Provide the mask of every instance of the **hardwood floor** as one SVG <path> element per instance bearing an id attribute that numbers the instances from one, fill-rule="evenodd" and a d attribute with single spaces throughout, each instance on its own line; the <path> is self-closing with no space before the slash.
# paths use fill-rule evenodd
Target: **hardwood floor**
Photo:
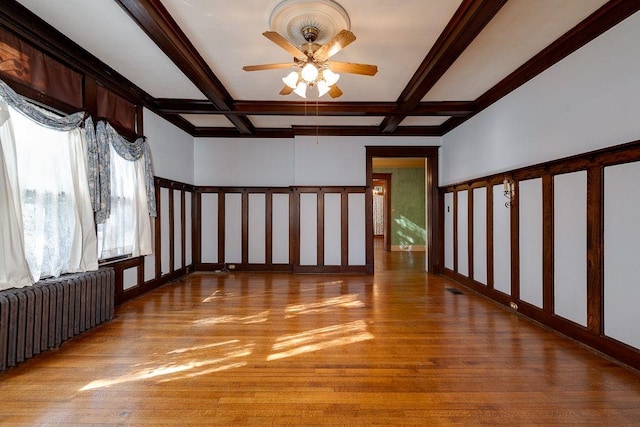
<path id="1" fill-rule="evenodd" d="M 453 424 L 526 425 L 640 425 L 640 373 L 610 361 L 576 343 L 544 329 L 460 287 L 461 295 L 450 291 L 459 288 L 451 281 L 424 273 L 424 253 L 377 253 L 375 276 L 329 276 L 243 273 L 229 274 L 197 273 L 117 308 L 115 320 L 0 375 L 0 425 L 34 425 L 114 424 L 119 425 L 449 425 Z"/>

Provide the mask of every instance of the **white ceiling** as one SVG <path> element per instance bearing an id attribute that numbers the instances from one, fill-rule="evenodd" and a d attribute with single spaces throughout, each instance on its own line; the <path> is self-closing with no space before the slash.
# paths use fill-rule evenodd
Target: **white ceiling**
<path id="1" fill-rule="evenodd" d="M 345 95 L 335 100 L 324 96 L 322 102 L 396 102 L 463 0 L 338 0 L 348 13 L 356 40 L 332 58 L 339 61 L 376 64 L 380 72 L 374 77 L 342 74 L 339 84 Z M 269 15 L 281 0 L 160 0 L 164 6 L 235 101 L 301 101 L 293 94 L 283 97 L 278 95 L 286 70 L 246 72 L 241 69 L 243 65 L 291 61 L 291 55 L 261 35 L 269 29 Z M 517 68 L 603 5 L 607 0 L 509 0 L 491 21 L 424 97 L 422 101 L 473 101 Z M 153 97 L 204 100 L 205 96 L 161 50 L 114 0 L 17 0 L 23 5 Z M 315 98 L 307 99 L 308 115 L 256 115 L 248 117 L 256 128 L 286 128 L 294 125 L 311 126 L 379 126 L 384 116 L 314 116 Z M 214 114 L 181 114 L 183 118 L 198 127 L 234 127 L 225 116 Z M 447 120 L 448 116 L 409 116 L 400 126 L 437 126 Z"/>

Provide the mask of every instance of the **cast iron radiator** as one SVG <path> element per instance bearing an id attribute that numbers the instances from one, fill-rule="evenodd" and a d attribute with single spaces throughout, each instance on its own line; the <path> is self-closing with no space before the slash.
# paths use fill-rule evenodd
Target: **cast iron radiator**
<path id="1" fill-rule="evenodd" d="M 114 314 L 114 296 L 115 274 L 113 268 L 109 267 L 90 272 L 70 274 L 51 279 L 41 280 L 32 286 L 16 289 L 10 289 L 0 292 L 0 372 L 40 353 L 48 349 L 57 348 L 65 341 L 99 324 L 112 319 Z"/>

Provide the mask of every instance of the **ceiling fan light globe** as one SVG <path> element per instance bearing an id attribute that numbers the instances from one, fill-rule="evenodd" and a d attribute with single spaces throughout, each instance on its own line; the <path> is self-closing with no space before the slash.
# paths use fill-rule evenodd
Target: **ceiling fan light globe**
<path id="1" fill-rule="evenodd" d="M 321 97 L 325 94 L 330 90 L 330 88 L 326 81 L 322 80 L 319 80 L 317 83 L 318 93 L 319 97 Z"/>
<path id="2" fill-rule="evenodd" d="M 299 80 L 299 76 L 297 72 L 295 71 L 291 71 L 287 76 L 282 79 L 283 83 L 294 90 L 297 86 L 298 80 Z"/>
<path id="3" fill-rule="evenodd" d="M 323 70 L 323 78 L 326 82 L 328 86 L 331 86 L 335 84 L 339 80 L 340 76 L 340 75 L 327 68 L 327 69 Z"/>
<path id="4" fill-rule="evenodd" d="M 316 80 L 318 76 L 318 71 L 317 67 L 313 64 L 309 62 L 303 67 L 301 71 L 301 78 L 308 82 L 312 82 Z"/>
<path id="5" fill-rule="evenodd" d="M 303 98 L 306 98 L 306 93 L 307 85 L 302 81 L 300 81 L 297 86 L 294 90 L 294 92 L 298 95 Z"/>

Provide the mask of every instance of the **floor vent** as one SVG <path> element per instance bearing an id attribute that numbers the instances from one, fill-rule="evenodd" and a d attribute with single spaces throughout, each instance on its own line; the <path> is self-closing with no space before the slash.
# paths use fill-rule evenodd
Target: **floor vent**
<path id="1" fill-rule="evenodd" d="M 463 292 L 455 288 L 445 288 L 447 291 L 453 294 L 459 295 L 463 294 Z"/>

